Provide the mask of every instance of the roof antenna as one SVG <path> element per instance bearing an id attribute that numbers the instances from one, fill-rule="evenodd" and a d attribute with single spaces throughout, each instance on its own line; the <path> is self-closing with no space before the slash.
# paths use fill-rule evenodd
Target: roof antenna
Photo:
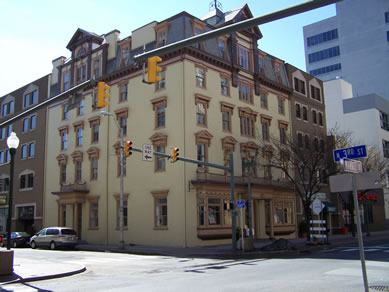
<path id="1" fill-rule="evenodd" d="M 213 2 L 212 0 L 209 6 L 209 10 L 216 9 L 222 10 L 222 5 L 219 1 L 215 0 Z"/>

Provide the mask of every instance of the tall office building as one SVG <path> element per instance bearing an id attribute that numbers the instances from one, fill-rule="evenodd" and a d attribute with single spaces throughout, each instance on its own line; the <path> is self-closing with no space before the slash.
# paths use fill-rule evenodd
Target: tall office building
<path id="1" fill-rule="evenodd" d="M 344 0 L 336 4 L 336 16 L 303 27 L 305 47 L 306 66 L 307 72 L 325 81 L 337 78 L 342 78 L 352 84 L 355 97 L 374 93 L 389 99 L 389 45 L 389 0 Z"/>

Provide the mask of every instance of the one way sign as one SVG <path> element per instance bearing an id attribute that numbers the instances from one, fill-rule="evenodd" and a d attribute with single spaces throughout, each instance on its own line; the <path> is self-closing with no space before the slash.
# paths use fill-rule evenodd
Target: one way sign
<path id="1" fill-rule="evenodd" d="M 152 162 L 153 160 L 153 145 L 151 144 L 143 144 L 142 151 L 142 159 L 143 161 L 147 161 Z"/>

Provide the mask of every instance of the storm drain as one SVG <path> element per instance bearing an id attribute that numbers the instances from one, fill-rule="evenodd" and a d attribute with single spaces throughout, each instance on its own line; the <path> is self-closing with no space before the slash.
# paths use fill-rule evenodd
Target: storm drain
<path id="1" fill-rule="evenodd" d="M 369 286 L 369 289 L 372 289 L 374 291 L 382 291 L 389 292 L 389 286 Z"/>

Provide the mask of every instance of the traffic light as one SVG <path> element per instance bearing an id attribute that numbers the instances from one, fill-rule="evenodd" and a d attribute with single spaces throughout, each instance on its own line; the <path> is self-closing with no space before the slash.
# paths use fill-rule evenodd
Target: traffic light
<path id="1" fill-rule="evenodd" d="M 110 94 L 109 92 L 110 86 L 109 86 L 104 82 L 98 82 L 97 91 L 97 107 L 100 108 L 104 107 L 110 104 L 106 100 L 106 98 L 110 98 Z"/>
<path id="2" fill-rule="evenodd" d="M 162 62 L 162 58 L 161 58 L 157 56 L 153 56 L 153 57 L 148 58 L 148 82 L 151 83 L 155 83 L 161 80 L 161 78 L 162 77 L 158 76 L 158 72 L 162 72 L 162 68 L 157 65 L 159 64 L 157 63 Z"/>
<path id="3" fill-rule="evenodd" d="M 234 208 L 234 204 L 228 200 L 224 200 L 224 210 L 233 210 Z"/>
<path id="4" fill-rule="evenodd" d="M 124 150 L 125 152 L 125 157 L 127 157 L 131 155 L 132 155 L 132 141 L 126 141 Z"/>
<path id="5" fill-rule="evenodd" d="M 171 162 L 173 163 L 177 161 L 178 159 L 179 161 L 179 148 L 173 148 L 172 151 L 171 158 Z"/>

